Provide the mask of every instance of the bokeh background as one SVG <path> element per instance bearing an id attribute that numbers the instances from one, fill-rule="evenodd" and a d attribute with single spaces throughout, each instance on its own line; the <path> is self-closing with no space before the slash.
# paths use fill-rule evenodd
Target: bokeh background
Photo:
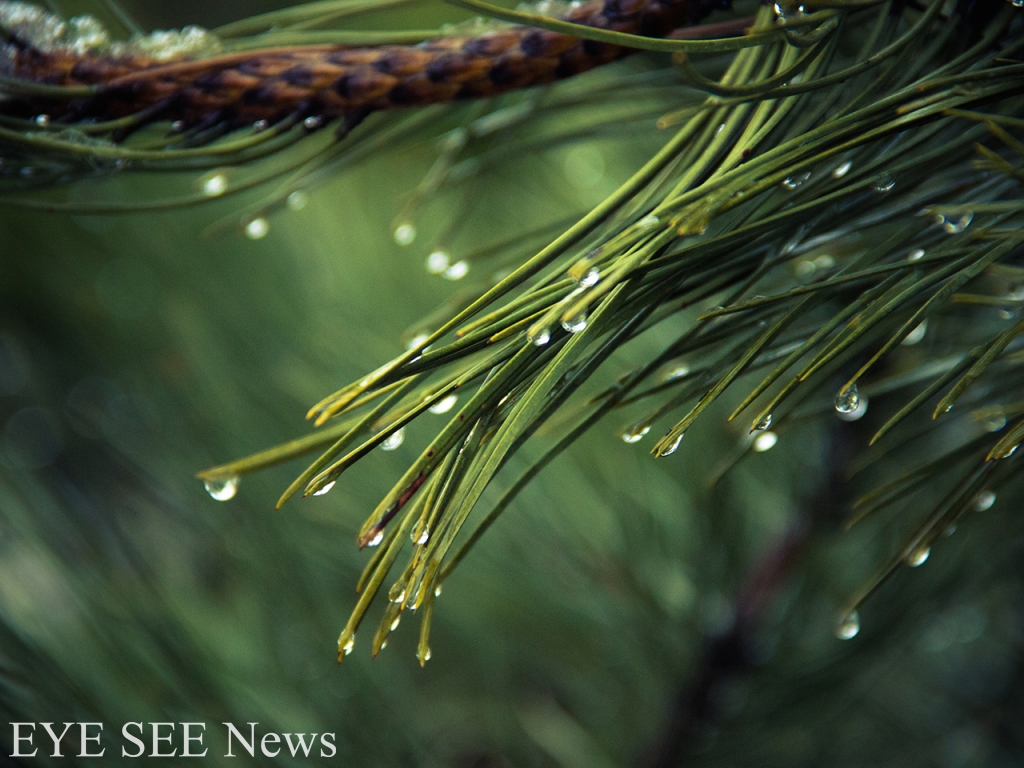
<path id="1" fill-rule="evenodd" d="M 415 658 L 416 627 L 402 627 L 375 661 L 364 638 L 339 668 L 335 640 L 355 602 L 354 586 L 367 557 L 353 543 L 361 523 L 443 418 L 428 415 L 394 452 L 377 452 L 345 475 L 331 493 L 273 510 L 273 502 L 303 465 L 291 464 L 244 478 L 234 499 L 218 503 L 206 493 L 195 472 L 304 434 L 308 406 L 399 353 L 431 312 L 478 286 L 501 262 L 475 262 L 459 282 L 426 272 L 423 261 L 440 241 L 455 254 L 504 240 L 592 207 L 659 145 L 653 116 L 528 152 L 507 152 L 406 214 L 418 237 L 403 248 L 392 237 L 397 215 L 439 156 L 439 138 L 451 127 L 519 102 L 512 95 L 501 103 L 439 110 L 419 133 L 302 187 L 302 200 L 268 215 L 266 236 L 247 238 L 238 213 L 261 201 L 262 189 L 189 207 L 96 216 L 4 206 L 0 211 L 0 709 L 8 721 L 103 721 L 108 764 L 118 764 L 122 722 L 206 721 L 209 764 L 301 765 L 315 760 L 242 756 L 226 762 L 222 722 L 259 722 L 259 732 L 337 733 L 337 764 L 349 766 L 617 766 L 653 764 L 660 749 L 676 743 L 670 762 L 708 766 L 1017 765 L 1024 763 L 1022 525 L 1014 499 L 1001 499 L 940 544 L 925 567 L 900 573 L 863 610 L 861 634 L 846 643 L 834 637 L 836 611 L 853 589 L 895 547 L 901 528 L 883 521 L 846 535 L 837 526 L 849 503 L 843 463 L 864 439 L 863 428 L 826 412 L 786 433 L 770 451 L 755 452 L 713 412 L 689 434 L 678 454 L 660 462 L 616 436 L 629 414 L 607 420 L 554 463 L 522 494 L 447 584 L 434 616 L 431 661 L 422 670 Z M 200 175 L 123 172 L 74 181 L 61 192 L 69 201 L 140 201 L 203 183 Z M 143 28 L 209 27 L 274 7 L 273 2 L 123 3 Z M 360 20 L 363 28 L 420 27 L 460 15 L 433 4 Z M 651 72 L 668 62 L 654 57 L 627 61 L 592 79 Z M 642 359 L 659 338 L 641 341 L 608 365 L 613 374 Z M 498 138 L 520 142 L 539 129 L 528 121 Z M 58 5 L 65 15 L 105 9 L 71 2 Z M 11 729 L 5 724 L 0 741 L 8 755 Z"/>

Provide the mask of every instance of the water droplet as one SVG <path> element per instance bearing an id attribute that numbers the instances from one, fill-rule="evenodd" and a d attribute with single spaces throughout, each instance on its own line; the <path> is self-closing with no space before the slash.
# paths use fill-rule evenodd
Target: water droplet
<path id="1" fill-rule="evenodd" d="M 394 631 L 399 627 L 401 616 L 397 616 L 393 621 L 390 626 L 390 631 Z"/>
<path id="2" fill-rule="evenodd" d="M 317 490 L 312 494 L 315 496 L 321 496 L 325 495 L 335 486 L 336 482 L 332 480 Z"/>
<path id="3" fill-rule="evenodd" d="M 1008 423 L 1005 416 L 999 415 L 986 419 L 982 424 L 983 428 L 988 432 L 997 432 L 1003 429 Z"/>
<path id="4" fill-rule="evenodd" d="M 956 532 L 957 528 L 957 524 L 954 522 L 947 527 L 943 533 L 943 537 L 948 537 L 952 535 Z"/>
<path id="5" fill-rule="evenodd" d="M 776 445 L 778 438 L 776 433 L 770 431 L 766 431 L 756 437 L 753 443 L 753 450 L 756 452 L 764 452 L 769 450 Z"/>
<path id="6" fill-rule="evenodd" d="M 809 171 L 802 174 L 788 177 L 781 183 L 783 187 L 789 190 L 795 190 L 810 179 L 813 174 Z"/>
<path id="7" fill-rule="evenodd" d="M 343 645 L 342 648 L 344 655 L 349 655 L 353 651 L 355 640 L 355 636 L 356 635 L 352 634 Z"/>
<path id="8" fill-rule="evenodd" d="M 688 365 L 684 363 L 680 363 L 671 368 L 664 373 L 661 378 L 661 382 L 669 382 L 686 376 L 690 373 L 690 369 Z"/>
<path id="9" fill-rule="evenodd" d="M 635 443 L 642 439 L 650 430 L 650 426 L 641 422 L 631 427 L 621 434 L 623 441 L 630 444 Z"/>
<path id="10" fill-rule="evenodd" d="M 895 179 L 890 174 L 884 174 L 876 181 L 874 188 L 877 193 L 886 193 L 890 191 L 895 187 L 896 183 Z"/>
<path id="11" fill-rule="evenodd" d="M 659 217 L 654 214 L 649 214 L 643 218 L 638 222 L 638 226 L 642 229 L 647 230 L 656 227 L 661 223 Z"/>
<path id="12" fill-rule="evenodd" d="M 245 226 L 244 230 L 246 237 L 252 240 L 257 240 L 266 236 L 269 231 L 269 223 L 265 218 L 260 217 L 250 220 Z"/>
<path id="13" fill-rule="evenodd" d="M 269 122 L 265 119 L 261 119 L 254 122 L 252 127 L 255 132 L 261 132 L 265 130 L 269 127 Z"/>
<path id="14" fill-rule="evenodd" d="M 439 597 L 442 593 L 442 591 L 443 585 L 440 583 L 435 586 L 434 593 L 435 597 Z"/>
<path id="15" fill-rule="evenodd" d="M 406 591 L 403 587 L 397 594 L 398 595 L 390 596 L 389 597 L 390 602 L 395 603 L 401 603 L 405 600 L 406 596 Z"/>
<path id="16" fill-rule="evenodd" d="M 449 267 L 442 273 L 442 277 L 449 280 L 458 280 L 464 277 L 469 272 L 469 262 L 465 260 L 460 260 Z"/>
<path id="17" fill-rule="evenodd" d="M 921 546 L 909 555 L 907 559 L 907 564 L 912 567 L 918 567 L 927 561 L 930 555 L 930 547 L 925 546 Z"/>
<path id="18" fill-rule="evenodd" d="M 426 260 L 426 271 L 432 274 L 442 274 L 450 267 L 450 259 L 449 255 L 446 251 L 438 249 L 429 254 Z"/>
<path id="19" fill-rule="evenodd" d="M 308 130 L 314 130 L 321 127 L 323 125 L 324 121 L 322 116 L 316 115 L 318 116 L 312 116 L 306 117 L 303 121 L 303 126 Z"/>
<path id="20" fill-rule="evenodd" d="M 383 541 L 384 535 L 384 531 L 378 531 L 376 534 L 367 544 L 368 547 L 376 547 Z"/>
<path id="21" fill-rule="evenodd" d="M 578 281 L 579 287 L 584 288 L 592 287 L 598 283 L 600 279 L 600 271 L 595 267 L 591 267 Z"/>
<path id="22" fill-rule="evenodd" d="M 577 333 L 582 331 L 587 327 L 588 319 L 588 315 L 585 307 L 571 317 L 562 319 L 562 326 L 568 333 Z"/>
<path id="23" fill-rule="evenodd" d="M 550 341 L 551 337 L 550 329 L 546 327 L 540 327 L 532 326 L 527 333 L 527 340 L 535 346 L 544 346 Z"/>
<path id="24" fill-rule="evenodd" d="M 1016 8 L 1024 8 L 1024 0 L 1010 0 L 1012 6 Z"/>
<path id="25" fill-rule="evenodd" d="M 662 448 L 658 455 L 661 457 L 666 457 L 675 453 L 678 449 L 684 436 L 683 434 L 679 434 L 671 443 Z"/>
<path id="26" fill-rule="evenodd" d="M 1009 458 L 1011 456 L 1016 452 L 1019 447 L 1019 444 L 1011 447 L 993 456 L 993 458 L 997 460 Z"/>
<path id="27" fill-rule="evenodd" d="M 775 3 L 773 7 L 774 12 L 776 17 L 776 25 L 784 25 L 786 21 L 786 15 L 782 6 L 780 3 Z"/>
<path id="28" fill-rule="evenodd" d="M 843 640 L 849 640 L 856 636 L 860 630 L 860 618 L 857 611 L 852 611 L 840 619 L 835 633 L 837 638 Z"/>
<path id="29" fill-rule="evenodd" d="M 184 120 L 176 120 L 172 122 L 171 127 L 172 131 L 176 132 L 180 132 L 184 130 L 186 126 Z"/>
<path id="30" fill-rule="evenodd" d="M 860 401 L 859 390 L 856 384 L 854 384 L 848 388 L 840 389 L 835 398 L 834 405 L 837 412 L 847 414 L 854 412 L 858 406 Z"/>
<path id="31" fill-rule="evenodd" d="M 232 498 L 236 495 L 239 482 L 239 478 L 235 476 L 224 478 L 217 478 L 206 480 L 204 484 L 206 490 L 213 499 L 220 501 L 226 501 Z"/>
<path id="32" fill-rule="evenodd" d="M 41 127 L 45 127 L 49 126 L 50 122 L 50 118 L 48 114 L 39 114 L 34 117 L 34 122 L 37 126 Z"/>
<path id="33" fill-rule="evenodd" d="M 457 394 L 451 394 L 434 403 L 428 410 L 434 414 L 443 414 L 451 411 L 458 399 Z"/>
<path id="34" fill-rule="evenodd" d="M 424 343 L 430 336 L 426 333 L 419 333 L 411 339 L 409 341 L 406 345 L 406 350 L 411 350 L 418 347 Z"/>
<path id="35" fill-rule="evenodd" d="M 928 321 L 926 319 L 913 329 L 903 340 L 900 344 L 907 346 L 913 346 L 920 342 L 926 335 Z"/>
<path id="36" fill-rule="evenodd" d="M 837 179 L 841 178 L 847 174 L 852 166 L 852 161 L 845 161 L 840 165 L 832 171 L 832 177 Z"/>
<path id="37" fill-rule="evenodd" d="M 817 267 L 813 261 L 809 260 L 800 260 L 795 267 L 795 272 L 798 278 L 805 279 L 812 277 L 817 270 Z"/>
<path id="38" fill-rule="evenodd" d="M 303 190 L 296 190 L 289 194 L 286 201 L 288 208 L 295 211 L 303 209 L 308 204 L 309 198 L 309 194 Z"/>
<path id="39" fill-rule="evenodd" d="M 382 651 L 386 648 L 387 644 L 387 640 L 385 640 L 381 642 L 381 644 L 379 650 Z"/>
<path id="40" fill-rule="evenodd" d="M 769 413 L 764 416 L 755 426 L 754 429 L 760 431 L 767 430 L 771 426 L 772 422 L 772 415 Z"/>
<path id="41" fill-rule="evenodd" d="M 841 420 L 850 422 L 858 420 L 864 416 L 868 408 L 869 401 L 867 397 L 860 396 L 856 406 L 851 412 L 837 412 L 837 415 Z"/>
<path id="42" fill-rule="evenodd" d="M 922 249 L 916 249 L 911 251 L 907 258 L 910 262 L 919 260 L 923 258 L 926 252 Z"/>
<path id="43" fill-rule="evenodd" d="M 404 428 L 399 428 L 387 437 L 380 445 L 380 449 L 384 451 L 392 451 L 401 446 L 404 440 Z"/>
<path id="44" fill-rule="evenodd" d="M 417 537 L 414 543 L 421 546 L 427 544 L 429 541 L 430 535 L 428 529 L 424 529 L 422 533 Z"/>
<path id="45" fill-rule="evenodd" d="M 944 231 L 948 234 L 958 234 L 964 231 L 970 225 L 973 220 L 974 214 L 971 212 L 966 212 L 958 216 L 954 215 L 950 217 L 940 216 L 941 224 Z"/>
<path id="46" fill-rule="evenodd" d="M 416 234 L 416 228 L 410 223 L 402 223 L 395 228 L 393 234 L 395 242 L 399 245 L 406 246 L 410 244 L 415 240 Z"/>
<path id="47" fill-rule="evenodd" d="M 203 194 L 209 197 L 219 196 L 225 192 L 227 188 L 227 180 L 224 175 L 218 173 L 207 178 L 201 182 L 201 187 Z"/>
<path id="48" fill-rule="evenodd" d="M 991 491 L 984 491 L 979 493 L 975 499 L 974 506 L 975 511 L 981 512 L 987 510 L 992 507 L 996 499 L 996 494 Z"/>
<path id="49" fill-rule="evenodd" d="M 430 647 L 427 648 L 421 660 L 424 662 L 431 660 L 432 654 Z M 1021 1 L 1024 2 L 1024 0 Z"/>

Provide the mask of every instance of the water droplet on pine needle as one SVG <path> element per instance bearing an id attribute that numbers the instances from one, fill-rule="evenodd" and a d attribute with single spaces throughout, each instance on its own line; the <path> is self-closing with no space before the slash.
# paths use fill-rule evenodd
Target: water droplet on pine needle
<path id="1" fill-rule="evenodd" d="M 428 410 L 434 414 L 443 414 L 451 411 L 458 399 L 457 394 L 451 394 L 434 403 Z"/>
<path id="2" fill-rule="evenodd" d="M 631 444 L 640 441 L 650 430 L 650 426 L 646 424 L 641 423 L 632 426 L 622 432 L 621 436 L 624 442 Z"/>
<path id="3" fill-rule="evenodd" d="M 303 126 L 308 130 L 314 130 L 320 128 L 324 122 L 323 116 L 316 115 L 307 117 L 303 121 Z"/>
<path id="4" fill-rule="evenodd" d="M 772 422 L 772 414 L 766 414 L 754 427 L 755 430 L 760 431 L 767 430 L 771 426 Z"/>
<path id="5" fill-rule="evenodd" d="M 393 621 L 390 626 L 390 631 L 395 631 L 398 627 L 400 623 L 401 617 L 397 616 Z"/>
<path id="6" fill-rule="evenodd" d="M 258 133 L 266 130 L 269 126 L 269 122 L 265 119 L 261 119 L 254 122 L 252 126 L 253 130 Z"/>
<path id="7" fill-rule="evenodd" d="M 345 656 L 350 655 L 354 647 L 355 639 L 355 635 L 353 634 L 346 640 L 342 646 L 342 650 Z"/>
<path id="8" fill-rule="evenodd" d="M 415 240 L 416 234 L 416 228 L 410 223 L 402 223 L 395 228 L 393 234 L 395 242 L 399 245 L 405 246 L 410 244 Z"/>
<path id="9" fill-rule="evenodd" d="M 562 320 L 562 326 L 568 333 L 577 333 L 582 331 L 587 327 L 588 319 L 588 315 L 585 307 L 571 317 Z"/>
<path id="10" fill-rule="evenodd" d="M 987 510 L 993 506 L 996 500 L 996 494 L 991 491 L 984 491 L 979 493 L 975 499 L 974 506 L 975 511 L 981 512 Z"/>
<path id="11" fill-rule="evenodd" d="M 884 194 L 890 192 L 895 187 L 896 183 L 895 179 L 890 174 L 883 174 L 876 183 L 874 188 L 876 192 Z"/>
<path id="12" fill-rule="evenodd" d="M 900 344 L 907 346 L 913 346 L 920 342 L 926 335 L 928 320 L 924 320 L 909 333 Z"/>
<path id="13" fill-rule="evenodd" d="M 257 217 L 248 222 L 244 228 L 245 236 L 252 240 L 256 240 L 261 239 L 269 233 L 269 223 L 265 218 Z"/>
<path id="14" fill-rule="evenodd" d="M 527 340 L 535 346 L 544 346 L 550 341 L 551 337 L 550 329 L 546 326 L 532 326 L 527 333 Z"/>
<path id="15" fill-rule="evenodd" d="M 770 431 L 766 431 L 757 436 L 753 443 L 753 450 L 756 452 L 766 452 L 776 445 L 778 438 L 776 433 Z"/>
<path id="16" fill-rule="evenodd" d="M 384 451 L 393 451 L 403 444 L 405 435 L 404 428 L 399 428 L 387 437 L 380 445 L 380 449 Z"/>
<path id="17" fill-rule="evenodd" d="M 788 190 L 794 190 L 800 187 L 811 178 L 812 173 L 809 171 L 804 173 L 788 177 L 781 183 L 783 187 Z"/>
<path id="18" fill-rule="evenodd" d="M 670 443 L 661 449 L 659 453 L 659 457 L 666 457 L 675 453 L 678 449 L 684 436 L 683 434 L 680 434 Z"/>
<path id="19" fill-rule="evenodd" d="M 464 260 L 460 260 L 450 266 L 442 272 L 442 277 L 449 280 L 458 280 L 463 278 L 468 273 L 470 265 L 468 261 Z"/>
<path id="20" fill-rule="evenodd" d="M 34 117 L 33 121 L 37 126 L 42 127 L 48 127 L 50 123 L 50 118 L 48 114 L 39 114 Z"/>
<path id="21" fill-rule="evenodd" d="M 296 190 L 289 194 L 286 201 L 288 208 L 294 211 L 301 210 L 308 204 L 309 198 L 309 194 L 303 190 Z"/>
<path id="22" fill-rule="evenodd" d="M 441 596 L 442 592 L 443 585 L 440 583 L 435 586 L 434 593 L 435 598 Z"/>
<path id="23" fill-rule="evenodd" d="M 580 288 L 586 288 L 592 287 L 598 283 L 600 279 L 600 272 L 596 267 L 592 267 L 577 281 Z"/>
<path id="24" fill-rule="evenodd" d="M 848 173 L 852 166 L 852 161 L 846 161 L 840 165 L 832 171 L 832 177 L 837 179 L 843 177 Z"/>
<path id="25" fill-rule="evenodd" d="M 966 230 L 973 220 L 974 214 L 970 211 L 957 216 L 955 215 L 950 217 L 940 216 L 941 224 L 944 231 L 948 234 L 958 234 Z"/>
<path id="26" fill-rule="evenodd" d="M 922 546 L 917 549 L 908 556 L 907 560 L 907 564 L 912 567 L 918 567 L 927 561 L 930 555 L 930 547 Z"/>
<path id="27" fill-rule="evenodd" d="M 422 533 L 416 538 L 414 543 L 421 546 L 427 544 L 429 541 L 430 535 L 428 529 L 424 529 Z"/>
<path id="28" fill-rule="evenodd" d="M 642 229 L 646 230 L 654 228 L 660 224 L 660 218 L 654 214 L 649 214 L 643 218 L 638 222 L 638 226 Z"/>
<path id="29" fill-rule="evenodd" d="M 922 249 L 916 249 L 911 251 L 907 258 L 910 262 L 919 260 L 923 258 L 926 252 Z"/>
<path id="30" fill-rule="evenodd" d="M 450 258 L 448 253 L 444 250 L 438 249 L 429 254 L 426 260 L 426 271 L 432 274 L 442 274 L 450 267 Z"/>
<path id="31" fill-rule="evenodd" d="M 834 405 L 837 412 L 843 414 L 848 414 L 854 412 L 857 408 L 860 402 L 859 390 L 856 384 L 854 384 L 848 388 L 841 389 L 836 395 Z"/>
<path id="32" fill-rule="evenodd" d="M 238 486 L 240 479 L 236 476 L 230 477 L 209 479 L 204 482 L 204 486 L 206 490 L 213 499 L 220 501 L 226 501 L 232 498 L 236 495 Z"/>
<path id="33" fill-rule="evenodd" d="M 335 485 L 337 481 L 331 481 L 317 490 L 312 494 L 315 496 L 322 496 L 327 494 Z"/>
<path id="34" fill-rule="evenodd" d="M 368 547 L 376 547 L 383 541 L 384 535 L 384 531 L 378 531 L 376 534 L 367 544 Z"/>
<path id="35" fill-rule="evenodd" d="M 690 369 L 688 365 L 684 363 L 679 363 L 665 372 L 661 378 L 661 382 L 670 382 L 686 376 L 690 373 Z"/>
<path id="36" fill-rule="evenodd" d="M 853 638 L 860 632 L 860 618 L 857 611 L 852 611 L 840 619 L 835 632 L 837 638 L 843 640 L 848 640 Z"/>
<path id="37" fill-rule="evenodd" d="M 419 333 L 411 339 L 409 341 L 406 345 L 406 350 L 411 350 L 418 347 L 426 341 L 430 336 L 426 333 Z"/>
<path id="38" fill-rule="evenodd" d="M 228 185 L 226 176 L 220 173 L 218 173 L 205 178 L 199 183 L 203 194 L 209 197 L 214 197 L 223 194 L 226 190 Z"/>

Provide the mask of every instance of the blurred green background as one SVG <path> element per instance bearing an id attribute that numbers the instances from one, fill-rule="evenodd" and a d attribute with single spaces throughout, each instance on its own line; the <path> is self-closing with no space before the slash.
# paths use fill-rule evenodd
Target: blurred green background
<path id="1" fill-rule="evenodd" d="M 884 524 L 844 536 L 836 531 L 846 498 L 836 495 L 836 463 L 858 428 L 829 416 L 787 433 L 769 453 L 748 453 L 718 484 L 709 485 L 742 440 L 716 413 L 702 421 L 671 460 L 652 462 L 644 442 L 628 446 L 614 434 L 629 418 L 604 422 L 530 485 L 447 584 L 433 620 L 432 660 L 421 670 L 415 658 L 416 627 L 402 627 L 374 662 L 366 638 L 338 668 L 335 641 L 355 601 L 354 586 L 367 557 L 353 543 L 360 524 L 431 433 L 432 423 L 415 424 L 398 450 L 375 454 L 346 474 L 331 493 L 273 510 L 273 502 L 302 465 L 288 465 L 242 479 L 237 497 L 223 504 L 208 497 L 194 472 L 306 433 L 303 415 L 312 403 L 398 354 L 422 318 L 484 276 L 491 266 L 475 264 L 460 283 L 427 274 L 422 262 L 454 218 L 451 251 L 487 245 L 593 206 L 658 146 L 653 123 L 513 157 L 432 198 L 413 218 L 419 236 L 403 249 L 391 237 L 396 215 L 437 158 L 442 130 L 501 105 L 439 110 L 438 124 L 307 189 L 307 204 L 274 212 L 265 237 L 251 241 L 237 225 L 240 211 L 260 200 L 261 190 L 189 208 L 101 217 L 5 208 L 0 215 L 0 650 L 4 721 L 104 721 L 107 764 L 119 762 L 122 722 L 206 721 L 209 764 L 297 765 L 315 761 L 288 757 L 224 760 L 223 722 L 260 722 L 259 731 L 337 733 L 337 765 L 618 766 L 643 764 L 678 726 L 686 731 L 680 765 L 1020 765 L 1024 761 L 1022 529 L 1014 505 L 998 502 L 937 549 L 927 567 L 898 575 L 865 609 L 863 632 L 849 643 L 833 637 L 837 607 L 898 539 Z M 123 174 L 72 182 L 68 200 L 142 200 L 202 182 L 199 174 Z M 215 25 L 273 7 L 270 3 L 125 3 L 144 28 Z M 417 26 L 459 16 L 432 6 L 363 23 Z M 625 61 L 604 78 L 650 70 L 663 59 Z M 643 340 L 609 367 L 616 372 L 644 357 Z M 96 9 L 87 3 L 61 3 L 66 14 Z M 793 560 L 777 579 L 770 565 L 780 557 Z M 9 755 L 10 726 L 0 740 Z"/>

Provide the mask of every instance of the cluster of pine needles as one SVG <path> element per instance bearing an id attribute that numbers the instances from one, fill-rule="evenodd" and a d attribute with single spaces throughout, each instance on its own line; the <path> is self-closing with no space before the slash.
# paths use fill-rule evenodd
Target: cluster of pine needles
<path id="1" fill-rule="evenodd" d="M 318 429 L 306 437 L 199 474 L 207 483 L 236 483 L 239 476 L 318 451 L 319 455 L 280 498 L 326 493 L 348 469 L 430 410 L 452 414 L 362 525 L 358 545 L 375 548 L 357 588 L 361 596 L 339 639 L 339 659 L 351 651 L 360 622 L 394 570 L 371 651 L 378 654 L 406 609 L 422 617 L 418 659 L 427 661 L 432 611 L 443 584 L 488 528 L 539 471 L 592 427 L 626 406 L 646 409 L 620 432 L 627 443 L 651 436 L 653 457 L 671 457 L 696 419 L 732 389 L 730 418 L 749 426 L 741 451 L 831 411 L 855 420 L 870 406 L 885 413 L 850 471 L 901 470 L 853 502 L 850 526 L 889 506 L 906 520 L 903 542 L 838 615 L 840 636 L 856 633 L 856 609 L 902 564 L 918 564 L 965 513 L 986 508 L 1014 477 L 1012 457 L 1024 436 L 1023 363 L 1024 225 L 1024 63 L 1024 25 L 1015 4 L 831 0 L 759 7 L 747 35 L 716 40 L 647 40 L 469 0 L 457 2 L 483 15 L 674 54 L 674 68 L 611 85 L 577 83 L 548 99 L 536 92 L 447 133 L 438 165 L 417 193 L 424 197 L 455 181 L 454 168 L 499 152 L 492 144 L 471 157 L 483 139 L 573 107 L 636 98 L 632 120 L 654 122 L 670 136 L 659 150 L 606 200 L 562 228 L 523 232 L 517 243 L 542 243 L 479 286 L 465 306 L 440 317 L 399 356 L 319 402 L 309 412 Z M 156 170 L 260 168 L 219 192 L 272 185 L 261 206 L 242 213 L 243 224 L 283 203 L 294 190 L 397 141 L 414 139 L 445 110 L 433 108 L 366 125 L 342 142 L 291 123 L 216 138 L 176 135 L 153 125 L 123 144 L 108 140 L 122 125 L 38 126 L 5 119 L 0 127 L 5 156 L 40 171 L 6 176 L 3 199 L 30 205 L 109 213 L 117 204 L 71 204 L 54 199 L 54 182 L 81 172 L 81 162 Z M 446 30 L 364 33 L 315 28 L 357 11 L 396 4 L 314 3 L 217 29 L 226 45 L 241 49 L 315 43 L 416 42 Z M 624 371 L 616 351 L 657 325 L 683 328 L 673 340 L 640 366 Z M 529 439 L 549 443 L 488 509 L 474 512 L 501 470 Z M 627 118 L 597 109 L 566 138 L 594 135 Z M 202 189 L 148 206 L 193 204 L 210 196 Z M 4 81 L 0 87 L 12 93 L 41 87 Z"/>

